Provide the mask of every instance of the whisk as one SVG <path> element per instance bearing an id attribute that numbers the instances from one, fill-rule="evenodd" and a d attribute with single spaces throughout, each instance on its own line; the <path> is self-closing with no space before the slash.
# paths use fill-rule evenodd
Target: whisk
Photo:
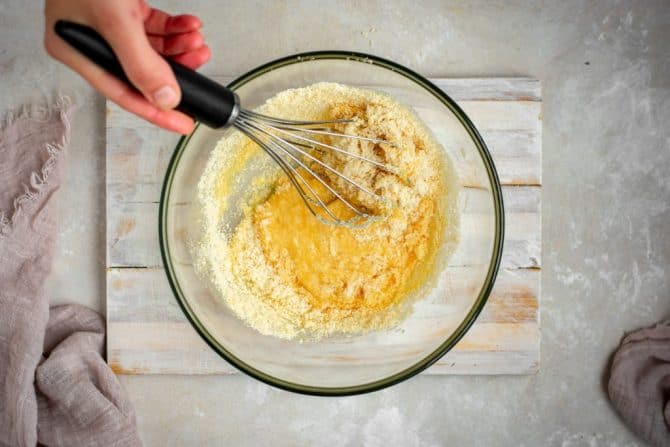
<path id="1" fill-rule="evenodd" d="M 393 147 L 393 143 L 381 139 L 343 133 L 335 130 L 333 126 L 354 121 L 350 119 L 315 121 L 291 120 L 268 116 L 241 108 L 238 95 L 224 86 L 176 62 L 168 60 L 182 92 L 181 102 L 176 108 L 212 128 L 235 127 L 257 144 L 274 160 L 285 173 L 312 214 L 325 222 L 337 225 L 358 226 L 368 223 L 373 216 L 366 207 L 348 200 L 329 177 L 334 176 L 358 190 L 381 202 L 387 202 L 384 197 L 326 163 L 315 154 L 331 151 L 337 155 L 362 161 L 389 173 L 398 173 L 395 168 L 386 164 L 320 140 L 324 138 L 336 139 L 341 138 L 353 139 Z M 96 31 L 86 26 L 66 21 L 58 21 L 55 25 L 55 32 L 68 43 L 91 60 L 118 78 L 131 85 L 112 49 Z M 333 205 L 337 202 L 342 203 L 348 212 L 345 217 L 335 211 Z M 314 188 L 308 180 L 310 176 L 322 187 Z M 319 193 L 315 189 L 320 189 L 327 194 Z"/>

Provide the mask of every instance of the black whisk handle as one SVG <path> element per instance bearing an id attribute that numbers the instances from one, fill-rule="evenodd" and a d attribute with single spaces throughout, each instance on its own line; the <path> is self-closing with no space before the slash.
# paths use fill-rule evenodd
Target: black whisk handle
<path id="1" fill-rule="evenodd" d="M 235 119 L 239 110 L 239 100 L 236 94 L 224 86 L 176 62 L 166 59 L 173 71 L 181 91 L 181 100 L 176 109 L 213 128 L 221 128 L 230 125 Z M 102 36 L 90 27 L 68 21 L 58 20 L 55 25 L 55 32 L 70 45 L 84 55 L 90 60 L 132 87 L 131 83 L 112 49 Z"/>

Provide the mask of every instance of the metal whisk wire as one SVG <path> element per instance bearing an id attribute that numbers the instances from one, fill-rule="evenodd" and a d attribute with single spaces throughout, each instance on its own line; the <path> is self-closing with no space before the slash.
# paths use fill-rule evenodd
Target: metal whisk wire
<path id="1" fill-rule="evenodd" d="M 282 119 L 264 115 L 242 108 L 232 125 L 239 130 L 262 148 L 279 166 L 285 173 L 311 213 L 316 217 L 327 223 L 346 226 L 357 226 L 364 225 L 373 217 L 361 207 L 355 205 L 341 194 L 328 180 L 314 170 L 311 166 L 317 166 L 341 179 L 345 182 L 377 200 L 385 202 L 385 198 L 329 165 L 314 155 L 312 151 L 320 152 L 331 151 L 343 156 L 368 163 L 387 172 L 397 174 L 397 170 L 393 167 L 361 155 L 350 152 L 337 146 L 319 141 L 315 136 L 325 136 L 354 139 L 394 147 L 393 143 L 381 139 L 343 133 L 328 127 L 337 124 L 348 123 L 354 121 L 349 119 L 316 121 L 305 121 Z M 312 177 L 332 195 L 331 200 L 326 201 L 315 190 L 306 178 L 301 174 L 300 170 Z M 340 201 L 348 209 L 353 212 L 353 217 L 345 219 L 335 214 L 330 206 L 334 200 Z"/>
<path id="2" fill-rule="evenodd" d="M 354 179 L 343 174 L 314 155 L 330 151 L 351 159 L 371 164 L 380 169 L 393 174 L 400 175 L 394 168 L 369 158 L 348 151 L 335 145 L 319 141 L 318 136 L 354 139 L 393 147 L 393 143 L 380 139 L 342 133 L 327 127 L 337 124 L 351 122 L 351 120 L 304 121 L 275 118 L 244 109 L 240 105 L 240 99 L 235 92 L 191 69 L 166 58 L 166 63 L 171 67 L 181 91 L 181 100 L 176 109 L 213 128 L 225 128 L 232 125 L 245 134 L 271 156 L 286 174 L 313 215 L 325 221 L 339 225 L 353 225 L 364 224 L 372 216 L 361 206 L 357 206 L 347 199 L 325 178 L 312 168 L 318 166 L 318 170 L 324 170 L 377 200 L 386 202 L 385 198 L 370 190 Z M 87 26 L 59 19 L 54 26 L 54 32 L 83 55 L 129 86 L 133 87 L 112 48 L 99 33 Z M 339 218 L 329 207 L 333 200 L 341 201 L 355 216 L 350 219 Z M 302 173 L 315 178 L 320 185 L 332 195 L 326 204 Z"/>

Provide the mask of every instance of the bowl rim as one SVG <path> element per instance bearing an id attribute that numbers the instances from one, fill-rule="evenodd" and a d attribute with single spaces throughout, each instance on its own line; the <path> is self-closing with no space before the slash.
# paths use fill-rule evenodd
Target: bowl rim
<path id="1" fill-rule="evenodd" d="M 233 90 L 270 71 L 288 65 L 319 60 L 344 60 L 375 65 L 400 74 L 422 87 L 439 100 L 455 115 L 467 131 L 478 150 L 486 169 L 494 204 L 495 226 L 494 242 L 488 269 L 483 285 L 477 298 L 463 320 L 452 334 L 427 356 L 399 372 L 378 380 L 357 385 L 338 387 L 329 387 L 306 385 L 277 378 L 250 365 L 235 356 L 211 336 L 190 307 L 182 291 L 172 265 L 167 234 L 167 205 L 175 172 L 185 148 L 201 123 L 196 123 L 194 130 L 189 134 L 181 137 L 171 157 L 162 186 L 159 207 L 159 241 L 162 260 L 170 287 L 179 305 L 190 323 L 203 340 L 217 353 L 236 368 L 254 378 L 275 387 L 302 394 L 322 396 L 344 396 L 373 392 L 397 384 L 414 376 L 432 365 L 455 346 L 474 323 L 487 301 L 496 279 L 501 260 L 504 237 L 504 208 L 501 184 L 491 154 L 477 129 L 469 118 L 453 99 L 430 81 L 412 70 L 392 61 L 365 53 L 348 51 L 326 50 L 299 53 L 274 60 L 250 70 L 230 83 L 228 87 Z"/>

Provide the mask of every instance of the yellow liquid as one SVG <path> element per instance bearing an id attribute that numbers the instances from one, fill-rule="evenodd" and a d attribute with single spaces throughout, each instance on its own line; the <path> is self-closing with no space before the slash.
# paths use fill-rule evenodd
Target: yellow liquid
<path id="1" fill-rule="evenodd" d="M 381 311 L 396 303 L 419 282 L 424 275 L 416 276 L 417 265 L 422 264 L 426 267 L 432 263 L 438 239 L 435 234 L 436 204 L 432 199 L 422 199 L 418 219 L 409 222 L 404 232 L 393 235 L 388 230 L 389 223 L 382 220 L 361 228 L 355 229 L 324 223 L 313 216 L 293 187 L 283 178 L 281 184 L 266 202 L 256 207 L 253 213 L 253 220 L 255 232 L 260 241 L 265 257 L 282 281 L 305 290 L 311 307 L 325 311 L 334 309 L 357 311 Z M 341 202 L 336 202 L 338 215 L 348 212 L 352 214 Z M 386 219 L 396 220 L 405 218 L 397 211 Z"/>

